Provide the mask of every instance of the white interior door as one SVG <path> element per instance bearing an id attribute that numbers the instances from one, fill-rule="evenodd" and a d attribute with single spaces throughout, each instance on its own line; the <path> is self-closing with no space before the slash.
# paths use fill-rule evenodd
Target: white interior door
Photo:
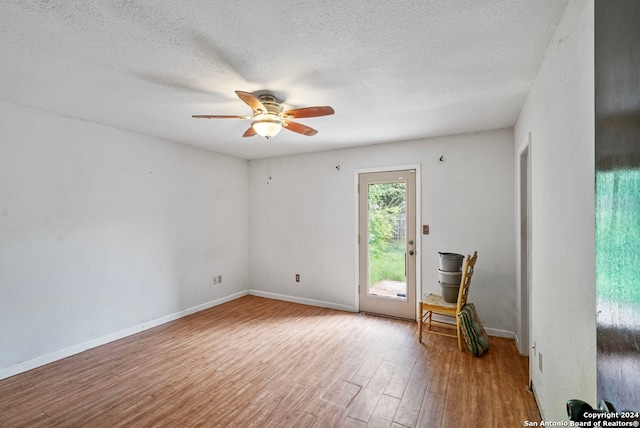
<path id="1" fill-rule="evenodd" d="M 395 171 L 364 173 L 358 175 L 359 203 L 359 311 L 414 320 L 416 311 L 416 185 L 416 170 Z"/>

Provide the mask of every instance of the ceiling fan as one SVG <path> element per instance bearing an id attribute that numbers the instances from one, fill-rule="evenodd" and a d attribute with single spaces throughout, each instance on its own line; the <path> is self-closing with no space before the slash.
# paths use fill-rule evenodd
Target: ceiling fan
<path id="1" fill-rule="evenodd" d="M 283 108 L 274 95 L 267 93 L 256 95 L 242 91 L 235 91 L 239 98 L 247 104 L 252 110 L 252 116 L 222 115 L 193 115 L 192 118 L 204 118 L 211 119 L 220 118 L 243 119 L 252 119 L 251 126 L 244 132 L 243 137 L 251 137 L 257 134 L 268 139 L 278 134 L 283 127 L 291 131 L 307 136 L 315 135 L 318 131 L 305 125 L 292 121 L 291 119 L 307 118 L 330 115 L 334 114 L 334 108 L 327 106 L 317 106 L 300 108 L 283 111 Z"/>

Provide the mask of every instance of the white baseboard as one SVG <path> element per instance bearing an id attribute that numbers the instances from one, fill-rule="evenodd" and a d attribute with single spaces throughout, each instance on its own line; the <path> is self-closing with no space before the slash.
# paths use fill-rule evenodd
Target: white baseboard
<path id="1" fill-rule="evenodd" d="M 500 329 L 484 326 L 486 332 L 489 336 L 506 338 L 511 339 L 516 339 L 516 332 L 512 331 Z M 436 319 L 440 322 L 447 323 L 455 326 L 455 323 L 452 318 L 448 317 L 437 317 L 437 316 L 433 318 Z"/>
<path id="2" fill-rule="evenodd" d="M 518 335 L 514 331 L 515 337 L 515 339 L 516 347 L 520 355 L 529 357 L 530 355 L 530 348 L 528 348 L 524 350 L 525 352 L 522 351 L 521 346 L 523 345 Z"/>
<path id="3" fill-rule="evenodd" d="M 250 295 L 286 301 L 327 308 L 351 312 L 357 312 L 354 306 L 336 304 L 329 302 L 292 296 L 268 292 L 252 289 L 250 289 L 248 293 Z M 485 330 L 489 336 L 506 338 L 515 340 L 516 336 L 514 331 L 500 329 L 488 327 L 485 326 Z M 450 319 L 443 319 L 444 322 L 450 322 Z"/>
<path id="4" fill-rule="evenodd" d="M 488 327 L 484 326 L 486 331 L 489 336 L 499 337 L 511 339 L 515 339 L 515 332 L 507 330 L 500 329 Z"/>
<path id="5" fill-rule="evenodd" d="M 0 368 L 0 380 L 50 363 L 85 351 L 123 338 L 166 323 L 190 315 L 199 311 L 219 305 L 249 294 L 248 291 L 243 291 L 217 299 L 147 322 L 91 340 L 40 356 L 24 362 L 5 368 Z"/>
<path id="6" fill-rule="evenodd" d="M 543 413 L 538 396 L 534 387 L 533 383 L 532 381 L 530 385 L 532 396 L 533 394 L 538 410 L 539 413 L 542 421 L 546 420 Z"/>
<path id="7" fill-rule="evenodd" d="M 252 289 L 250 289 L 248 294 L 256 296 L 291 302 L 332 309 L 350 312 L 356 312 L 355 308 L 354 306 L 344 305 L 323 301 L 292 296 L 268 292 Z"/>

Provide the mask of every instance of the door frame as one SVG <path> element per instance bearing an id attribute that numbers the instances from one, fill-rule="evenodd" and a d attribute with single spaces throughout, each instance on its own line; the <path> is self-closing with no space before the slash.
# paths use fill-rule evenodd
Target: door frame
<path id="1" fill-rule="evenodd" d="M 516 199 L 517 207 L 517 229 L 516 233 L 517 251 L 517 279 L 518 309 L 517 317 L 518 325 L 516 338 L 518 351 L 523 355 L 528 356 L 529 364 L 528 371 L 530 387 L 532 383 L 532 372 L 537 352 L 532 336 L 532 322 L 533 318 L 532 305 L 532 290 L 533 284 L 532 263 L 532 154 L 531 133 L 529 132 L 517 151 L 516 165 L 517 175 L 517 195 Z M 526 240 L 523 244 L 523 234 Z"/>
<path id="2" fill-rule="evenodd" d="M 404 165 L 398 165 L 381 167 L 361 168 L 354 170 L 354 237 L 354 251 L 355 271 L 354 292 L 355 312 L 360 312 L 360 299 L 358 287 L 360 283 L 360 275 L 359 262 L 360 264 L 358 239 L 359 233 L 359 195 L 358 191 L 359 175 L 365 173 L 387 172 L 401 170 L 415 170 L 415 198 L 416 246 L 416 270 L 415 274 L 416 298 L 416 322 L 418 315 L 418 306 L 421 296 L 421 267 L 422 263 L 421 256 L 422 249 L 421 242 L 421 183 L 421 164 Z"/>
<path id="3" fill-rule="evenodd" d="M 529 309 L 530 299 L 530 285 L 531 233 L 531 198 L 530 149 L 529 138 L 527 138 L 518 153 L 517 184 L 518 188 L 517 195 L 518 207 L 517 211 L 518 225 L 517 237 L 518 253 L 518 290 L 519 300 L 517 305 L 519 309 L 518 318 L 517 344 L 520 354 L 529 355 L 531 341 L 530 336 L 530 313 Z"/>

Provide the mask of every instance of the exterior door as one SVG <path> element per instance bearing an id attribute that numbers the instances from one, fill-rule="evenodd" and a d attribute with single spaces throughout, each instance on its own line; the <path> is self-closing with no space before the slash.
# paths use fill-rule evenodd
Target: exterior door
<path id="1" fill-rule="evenodd" d="M 416 247 L 415 170 L 402 170 L 359 174 L 358 184 L 359 198 L 359 304 L 360 311 L 401 318 L 415 320 L 416 308 Z"/>

